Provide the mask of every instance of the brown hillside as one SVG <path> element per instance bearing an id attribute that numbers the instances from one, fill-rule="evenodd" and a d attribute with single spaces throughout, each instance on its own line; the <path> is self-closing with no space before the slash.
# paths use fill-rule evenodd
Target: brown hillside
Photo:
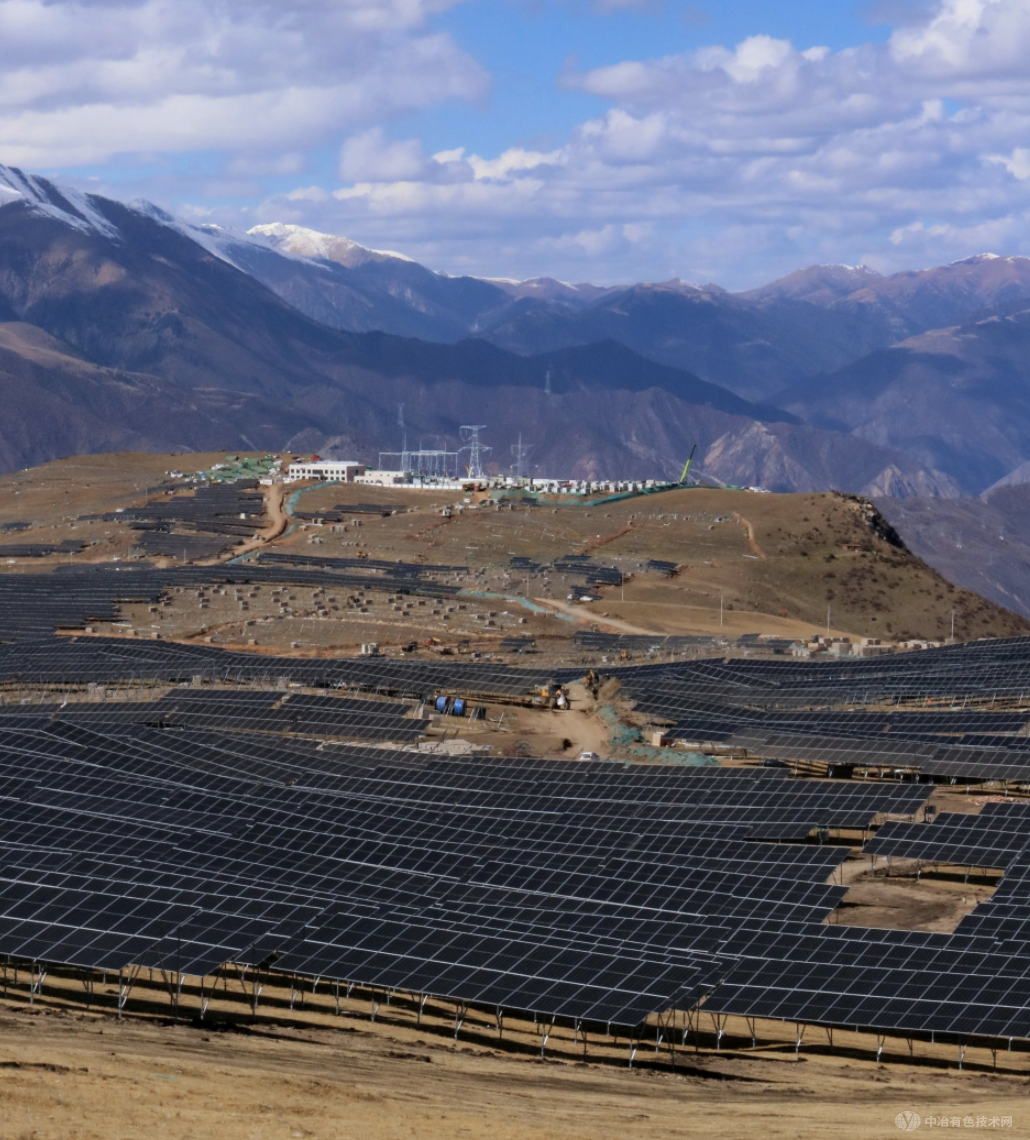
<path id="1" fill-rule="evenodd" d="M 828 606 L 832 632 L 891 640 L 949 637 L 953 612 L 958 639 L 1008 636 L 1030 632 L 1027 620 L 949 582 L 908 551 L 868 501 L 835 493 L 776 495 L 693 487 L 613 502 L 538 502 L 446 491 L 422 491 L 337 485 L 300 491 L 295 507 L 310 515 L 346 502 L 376 502 L 400 508 L 390 518 L 364 517 L 339 528 L 298 521 L 269 548 L 312 556 L 382 558 L 471 567 L 460 586 L 491 596 L 444 617 L 422 608 L 417 628 L 383 602 L 373 602 L 372 616 L 361 627 L 344 613 L 318 625 L 314 650 L 340 650 L 369 639 L 389 644 L 426 633 L 450 642 L 473 633 L 488 639 L 510 631 L 561 640 L 588 626 L 625 633 L 764 633 L 796 638 L 826 631 Z M 223 457 L 219 454 L 164 456 L 125 454 L 66 459 L 0 479 L 0 522 L 29 521 L 31 528 L 0 536 L 0 565 L 7 572 L 45 572 L 61 561 L 62 555 L 7 563 L 3 545 L 79 539 L 91 544 L 73 558 L 76 563 L 126 560 L 136 536 L 120 520 L 84 521 L 81 516 L 139 505 L 170 469 L 198 470 Z M 583 580 L 548 569 L 555 558 L 582 553 L 625 574 L 625 586 L 600 587 L 601 601 L 582 604 Z M 269 618 L 258 644 L 286 649 L 312 632 L 256 605 L 251 617 Z M 213 611 L 211 631 L 232 641 L 247 636 L 236 620 L 220 630 Z M 651 558 L 674 562 L 679 571 L 670 578 L 646 569 Z M 542 567 L 529 575 L 511 568 L 511 558 L 521 556 Z M 166 636 L 189 636 L 196 624 L 185 621 L 181 628 L 163 627 Z M 485 622 L 491 608 L 504 611 L 493 624 Z M 541 608 L 564 618 L 543 617 Z"/>

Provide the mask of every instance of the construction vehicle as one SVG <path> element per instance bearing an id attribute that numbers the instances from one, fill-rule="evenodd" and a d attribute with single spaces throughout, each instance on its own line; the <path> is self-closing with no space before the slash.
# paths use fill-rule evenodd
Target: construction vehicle
<path id="1" fill-rule="evenodd" d="M 680 481 L 680 484 L 686 483 L 688 472 L 697 449 L 697 445 L 695 441 L 683 470 Z"/>
<path id="2" fill-rule="evenodd" d="M 532 699 L 532 705 L 539 707 L 566 710 L 571 707 L 567 687 L 557 684 L 547 684 L 539 687 Z"/>

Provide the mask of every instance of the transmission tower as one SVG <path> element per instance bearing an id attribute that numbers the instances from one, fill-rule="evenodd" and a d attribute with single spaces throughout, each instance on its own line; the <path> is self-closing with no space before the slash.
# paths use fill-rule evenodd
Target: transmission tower
<path id="1" fill-rule="evenodd" d="M 408 471 L 410 463 L 407 442 L 406 426 L 404 416 L 404 403 L 398 403 L 398 427 L 400 428 L 402 437 L 401 466 L 401 471 Z"/>
<path id="2" fill-rule="evenodd" d="M 479 432 L 485 429 L 487 425 L 461 425 L 462 438 L 466 440 L 466 447 L 462 450 L 467 450 L 469 454 L 468 474 L 470 478 L 477 479 L 483 478 L 485 474 L 482 467 L 482 459 L 483 453 L 490 451 L 491 447 L 480 444 Z"/>
<path id="3" fill-rule="evenodd" d="M 511 450 L 515 460 L 512 469 L 513 473 L 516 478 L 526 478 L 529 472 L 527 463 L 528 453 L 532 445 L 524 445 L 520 433 L 517 445 L 512 445 Z"/>

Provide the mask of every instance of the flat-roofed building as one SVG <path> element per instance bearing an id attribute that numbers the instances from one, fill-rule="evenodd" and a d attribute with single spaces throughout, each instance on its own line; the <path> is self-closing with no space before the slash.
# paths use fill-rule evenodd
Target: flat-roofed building
<path id="1" fill-rule="evenodd" d="M 320 459 L 316 457 L 309 460 L 301 460 L 290 464 L 286 477 L 287 481 L 314 479 L 325 482 L 354 482 L 356 477 L 365 473 L 366 465 L 351 460 Z"/>

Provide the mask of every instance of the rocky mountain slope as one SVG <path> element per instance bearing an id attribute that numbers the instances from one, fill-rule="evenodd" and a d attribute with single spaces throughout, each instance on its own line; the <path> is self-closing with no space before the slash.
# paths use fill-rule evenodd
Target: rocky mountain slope
<path id="1" fill-rule="evenodd" d="M 977 498 L 941 499 L 910 498 L 903 502 L 893 499 L 877 499 L 881 511 L 904 536 L 910 549 L 952 583 L 971 590 L 1012 611 L 1030 618 L 1030 483 L 998 487 Z"/>
<path id="2" fill-rule="evenodd" d="M 233 251 L 234 260 L 299 309 L 336 328 L 386 330 L 446 341 L 473 335 L 527 357 L 610 339 L 649 359 L 688 371 L 750 399 L 779 404 L 812 425 L 858 437 L 908 457 L 894 473 L 881 466 L 877 484 L 884 493 L 913 493 L 912 467 L 931 472 L 935 493 L 977 493 L 1030 460 L 1030 438 L 1022 313 L 1030 312 L 1030 258 L 980 255 L 940 267 L 883 276 L 865 267 L 812 266 L 742 295 L 680 281 L 613 287 L 563 283 L 546 278 L 520 282 L 455 279 L 432 273 L 396 254 L 366 250 L 352 242 L 289 226 L 268 225 L 250 232 L 292 259 L 272 258 L 263 244 Z M 721 443 L 707 459 L 712 469 L 731 461 L 760 477 L 763 470 L 787 480 L 791 460 L 775 449 L 771 434 L 751 432 L 745 440 Z"/>
<path id="3" fill-rule="evenodd" d="M 1009 315 L 993 316 L 968 324 L 927 332 L 863 358 L 830 375 L 815 379 L 781 394 L 777 401 L 815 425 L 861 437 L 882 446 L 895 448 L 916 456 L 923 464 L 946 472 L 967 491 L 981 492 L 1030 459 L 1030 308 Z"/>
<path id="4" fill-rule="evenodd" d="M 379 449 L 398 447 L 397 404 L 404 403 L 411 433 L 456 441 L 461 422 L 486 422 L 497 467 L 508 468 L 507 446 L 521 433 L 534 444 L 533 463 L 540 472 L 587 476 L 675 477 L 695 441 L 704 470 L 726 483 L 762 482 L 784 491 L 834 486 L 866 492 L 891 484 L 905 493 L 953 493 L 950 481 L 898 452 L 805 426 L 791 412 L 754 404 L 685 370 L 652 362 L 618 343 L 595 343 L 521 357 L 480 339 L 447 344 L 329 328 L 284 302 L 254 276 L 253 263 L 317 276 L 328 261 L 276 250 L 267 235 L 242 236 L 181 223 L 147 203 L 128 206 L 93 195 L 77 195 L 47 181 L 0 170 L 5 190 L 0 212 L 0 393 L 7 413 L 0 428 L 0 461 L 10 468 L 80 451 L 228 447 L 321 449 L 329 440 L 361 459 L 375 463 Z M 429 272 L 391 255 L 375 255 L 348 273 L 395 263 L 415 275 Z M 508 294 L 484 282 L 458 281 L 455 287 Z"/>

